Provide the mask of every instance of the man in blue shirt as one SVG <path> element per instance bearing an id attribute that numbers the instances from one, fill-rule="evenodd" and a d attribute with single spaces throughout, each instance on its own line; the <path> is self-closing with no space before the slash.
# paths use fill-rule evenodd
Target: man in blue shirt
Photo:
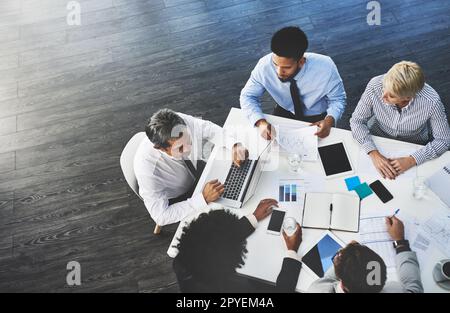
<path id="1" fill-rule="evenodd" d="M 346 95 L 342 80 L 334 63 L 330 57 L 313 53 L 305 53 L 308 46 L 308 41 L 304 32 L 299 27 L 286 27 L 276 32 L 273 36 L 271 42 L 271 53 L 261 58 L 252 72 L 250 78 L 241 92 L 240 99 L 240 105 L 252 125 L 256 126 L 263 137 L 268 140 L 274 138 L 274 130 L 264 117 L 261 107 L 260 98 L 267 90 L 277 104 L 273 112 L 274 115 L 309 122 L 320 127 L 316 135 L 323 138 L 328 136 L 331 128 L 341 117 L 346 105 Z"/>

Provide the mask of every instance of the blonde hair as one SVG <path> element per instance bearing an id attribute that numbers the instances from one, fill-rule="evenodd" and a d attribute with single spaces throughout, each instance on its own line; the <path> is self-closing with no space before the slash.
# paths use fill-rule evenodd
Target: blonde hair
<path id="1" fill-rule="evenodd" d="M 383 88 L 387 91 L 391 92 L 395 96 L 403 98 L 411 98 L 415 96 L 424 86 L 425 82 L 425 78 L 423 72 L 421 68 L 417 63 L 406 61 L 402 61 L 392 66 L 390 70 L 385 74 L 383 82 Z"/>

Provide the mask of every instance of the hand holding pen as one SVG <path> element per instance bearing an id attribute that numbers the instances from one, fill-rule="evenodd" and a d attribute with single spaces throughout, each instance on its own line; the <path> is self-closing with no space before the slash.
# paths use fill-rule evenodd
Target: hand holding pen
<path id="1" fill-rule="evenodd" d="M 404 225 L 402 221 L 395 216 L 399 213 L 399 209 L 397 209 L 391 217 L 386 217 L 385 219 L 388 233 L 389 233 L 392 239 L 396 241 L 400 240 L 404 240 L 405 237 L 404 232 Z"/>

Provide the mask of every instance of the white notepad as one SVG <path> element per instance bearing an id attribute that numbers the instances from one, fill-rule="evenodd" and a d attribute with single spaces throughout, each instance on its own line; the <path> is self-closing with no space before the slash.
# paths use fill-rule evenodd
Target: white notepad
<path id="1" fill-rule="evenodd" d="M 360 205 L 360 201 L 359 197 L 352 195 L 336 193 L 306 193 L 303 214 L 302 227 L 334 230 L 354 232 L 359 232 Z"/>

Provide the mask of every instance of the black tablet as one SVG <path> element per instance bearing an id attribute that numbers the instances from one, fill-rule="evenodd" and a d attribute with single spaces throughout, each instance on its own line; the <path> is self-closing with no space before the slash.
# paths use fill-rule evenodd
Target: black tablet
<path id="1" fill-rule="evenodd" d="M 336 143 L 319 147 L 318 150 L 322 165 L 326 176 L 329 178 L 342 175 L 347 175 L 353 173 L 353 169 L 345 147 L 343 142 L 338 142 L 340 143 Z"/>

